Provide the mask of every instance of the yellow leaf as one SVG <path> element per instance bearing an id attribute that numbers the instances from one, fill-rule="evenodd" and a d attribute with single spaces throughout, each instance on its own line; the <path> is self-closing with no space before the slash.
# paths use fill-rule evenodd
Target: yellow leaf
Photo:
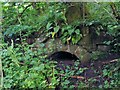
<path id="1" fill-rule="evenodd" d="M 52 37 L 53 39 L 56 33 L 54 32 L 52 32 Z"/>

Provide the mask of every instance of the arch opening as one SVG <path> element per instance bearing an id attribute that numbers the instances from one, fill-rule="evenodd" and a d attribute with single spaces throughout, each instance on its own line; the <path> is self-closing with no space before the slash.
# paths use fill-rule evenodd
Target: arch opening
<path id="1" fill-rule="evenodd" d="M 67 61 L 78 60 L 79 58 L 75 55 L 69 52 L 63 51 L 60 51 L 56 52 L 52 54 L 49 56 L 48 55 L 48 59 L 52 60 L 61 61 Z"/>

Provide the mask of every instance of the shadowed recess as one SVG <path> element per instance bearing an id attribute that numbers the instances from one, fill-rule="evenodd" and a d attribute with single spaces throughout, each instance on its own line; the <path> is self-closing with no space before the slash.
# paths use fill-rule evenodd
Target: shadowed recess
<path id="1" fill-rule="evenodd" d="M 52 54 L 49 56 L 48 55 L 48 59 L 53 60 L 59 61 L 72 60 L 78 60 L 79 58 L 75 55 L 68 52 L 63 51 L 60 51 L 56 52 Z"/>

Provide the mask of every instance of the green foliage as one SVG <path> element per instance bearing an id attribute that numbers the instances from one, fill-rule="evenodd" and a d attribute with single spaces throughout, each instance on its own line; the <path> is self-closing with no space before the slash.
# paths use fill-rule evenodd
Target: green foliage
<path id="1" fill-rule="evenodd" d="M 109 45 L 112 45 L 113 48 L 112 49 L 113 52 L 120 52 L 120 25 L 109 25 L 108 28 L 108 32 L 110 35 L 114 37 L 114 39 L 110 41 Z"/>
<path id="2" fill-rule="evenodd" d="M 114 24 L 118 23 L 117 22 L 114 16 L 111 15 L 112 11 L 110 5 L 110 3 L 88 3 L 87 7 L 88 7 L 90 15 L 89 17 L 90 17 L 88 21 L 97 21 L 102 22 L 103 25 Z M 118 3 L 114 3 L 116 6 L 117 7 L 119 6 L 115 4 L 117 4 Z"/>
<path id="3" fill-rule="evenodd" d="M 3 33 L 4 31 L 4 35 L 7 35 L 9 37 L 13 35 L 14 34 L 18 36 L 20 36 L 20 34 L 25 34 L 29 37 L 32 32 L 40 31 L 38 32 L 44 31 L 42 32 L 47 32 L 47 36 L 54 38 L 56 37 L 54 36 L 60 32 L 61 32 L 62 37 L 61 38 L 65 44 L 68 40 L 69 37 L 73 44 L 79 43 L 78 42 L 81 38 L 81 33 L 79 29 L 76 30 L 74 26 L 68 25 L 66 24 L 65 19 L 66 19 L 64 14 L 66 7 L 64 4 L 60 3 L 52 4 L 54 3 L 49 3 L 49 7 L 47 4 L 43 3 L 44 4 L 39 3 L 35 3 L 34 5 L 30 3 L 16 3 L 12 4 L 8 3 L 5 3 L 3 7 L 3 14 L 5 18 L 4 19 L 5 21 L 7 20 L 8 22 L 3 22 L 4 28 L 5 26 Z M 30 6 L 26 9 L 24 8 L 28 6 Z M 13 12 L 11 11 L 15 10 L 15 12 Z M 11 13 L 8 14 L 8 12 L 11 12 Z M 15 14 L 14 18 L 12 15 L 14 15 Z M 39 10 L 37 9 L 38 7 L 39 9 Z M 12 19 L 13 21 L 10 20 Z M 62 33 L 61 31 L 62 28 Z M 8 10 L 9 8 L 9 11 Z"/>
<path id="4" fill-rule="evenodd" d="M 100 59 L 105 58 L 105 53 L 100 51 L 95 51 L 93 52 L 92 53 L 91 57 L 94 61 L 95 60 L 99 59 L 102 58 Z"/>
<path id="5" fill-rule="evenodd" d="M 23 46 L 19 45 L 18 46 L 17 48 L 14 48 L 13 43 L 12 45 L 8 47 L 7 45 L 3 45 L 3 51 L 1 51 L 2 55 L 3 64 L 4 78 L 4 88 L 38 88 L 53 87 L 53 88 L 57 85 L 59 80 L 56 80 L 58 79 L 54 76 L 58 73 L 57 72 L 54 68 L 55 66 L 55 62 L 50 61 L 46 60 L 41 54 L 44 52 L 42 50 L 34 51 L 31 50 L 32 46 L 28 45 L 27 44 Z M 50 77 L 51 79 L 50 83 L 48 83 L 47 78 Z"/>
<path id="6" fill-rule="evenodd" d="M 113 67 L 113 64 L 107 65 L 103 68 L 103 76 L 106 77 L 107 80 L 104 81 L 104 86 L 102 87 L 107 88 L 114 88 L 112 87 L 116 88 L 114 87 L 119 87 L 120 83 L 120 78 L 119 80 L 120 75 L 119 70 L 120 68 L 118 64 L 119 64 L 120 58 L 116 64 L 115 63 Z"/>
<path id="7" fill-rule="evenodd" d="M 1 46 L 3 49 L 0 53 L 2 57 L 3 68 L 4 74 L 4 88 L 11 88 L 11 89 L 15 88 L 19 89 L 38 88 L 53 88 L 57 85 L 58 85 L 60 79 L 57 75 L 60 73 L 65 75 L 65 77 L 62 77 L 62 82 L 61 84 L 63 88 L 72 88 L 76 87 L 71 83 L 70 76 L 77 75 L 81 75 L 79 74 L 83 73 L 86 68 L 78 68 L 79 62 L 79 61 L 75 62 L 75 66 L 71 67 L 67 66 L 65 71 L 59 71 L 55 69 L 56 64 L 55 63 L 57 62 L 50 61 L 45 59 L 45 52 L 47 52 L 47 49 L 43 47 L 45 46 L 42 44 L 40 44 L 41 48 L 39 49 L 33 50 L 35 44 L 29 45 L 24 41 L 25 40 L 29 37 L 38 37 L 45 33 L 45 37 L 58 38 L 58 37 L 60 33 L 60 39 L 64 42 L 62 43 L 67 43 L 78 44 L 78 43 L 82 38 L 82 33 L 81 28 L 76 28 L 82 26 L 80 25 L 86 26 L 88 27 L 93 26 L 92 30 L 94 29 L 98 36 L 100 34 L 100 30 L 106 30 L 106 26 L 107 28 L 106 34 L 108 34 L 113 37 L 113 40 L 104 42 L 108 45 L 112 45 L 113 52 L 120 52 L 120 28 L 119 21 L 113 13 L 111 7 L 110 8 L 111 3 L 87 3 L 87 7 L 89 14 L 88 16 L 83 19 L 72 22 L 74 23 L 68 24 L 65 16 L 66 8 L 70 6 L 69 3 L 47 3 L 43 2 L 33 3 L 27 3 L 23 2 L 19 3 L 14 2 L 12 3 L 4 2 L 3 5 L 3 22 L 2 20 L 3 35 L 7 37 L 8 38 L 4 40 L 10 39 L 11 43 L 10 45 L 7 44 L 3 42 Z M 99 87 L 109 88 L 107 87 L 118 87 L 120 84 L 120 79 L 119 81 L 120 73 L 115 71 L 119 69 L 119 64 L 113 65 L 108 65 L 108 67 L 103 69 L 102 73 L 103 77 L 107 77 L 109 79 L 104 81 L 104 85 Z M 89 78 L 88 83 L 80 81 L 81 82 L 77 82 L 79 88 L 89 87 L 89 83 L 94 83 L 95 81 L 94 79 L 90 79 Z M 97 51 L 92 53 L 92 59 L 96 59 L 100 57 L 104 57 L 104 53 L 98 52 Z M 18 45 L 18 44 L 14 43 L 13 39 L 19 39 L 21 38 L 22 43 Z M 120 10 L 119 5 L 120 4 L 114 3 L 116 6 L 117 10 Z M 37 36 L 32 34 L 37 32 L 39 35 Z M 102 24 L 98 25 L 99 21 Z M 119 11 L 116 12 L 119 14 Z M 47 79 L 49 78 L 50 80 Z"/>
<path id="8" fill-rule="evenodd" d="M 61 40 L 65 43 L 66 42 L 70 42 L 70 40 L 73 44 L 77 44 L 80 40 L 82 37 L 82 35 L 79 29 L 74 29 L 76 28 L 71 25 L 69 25 L 62 28 L 62 35 Z"/>
<path id="9" fill-rule="evenodd" d="M 61 83 L 60 87 L 65 88 L 75 88 L 75 86 L 76 82 L 72 81 L 73 80 L 78 79 L 76 77 L 83 73 L 87 68 L 79 68 L 80 62 L 80 60 L 78 60 L 74 62 L 74 65 L 70 66 L 72 65 L 64 65 L 62 66 L 66 69 L 65 70 L 59 69 L 59 73 L 62 75 L 61 78 Z M 81 85 L 82 84 L 86 84 L 80 81 L 77 81 L 77 83 Z M 79 88 L 83 88 L 86 86 L 82 86 Z M 75 77 L 72 77 L 73 76 Z"/>
<path id="10" fill-rule="evenodd" d="M 32 27 L 24 25 L 12 25 L 8 28 L 7 29 L 4 33 L 4 35 L 11 37 L 14 37 L 12 36 L 19 34 L 17 35 L 23 34 L 21 35 L 27 36 L 31 34 L 33 31 Z M 23 31 L 25 34 L 22 33 Z M 27 33 L 27 35 L 26 34 Z"/>

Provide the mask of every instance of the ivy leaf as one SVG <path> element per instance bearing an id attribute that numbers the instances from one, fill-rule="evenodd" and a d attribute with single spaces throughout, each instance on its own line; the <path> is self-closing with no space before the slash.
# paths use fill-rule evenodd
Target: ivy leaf
<path id="1" fill-rule="evenodd" d="M 68 30 L 69 35 L 71 35 L 74 31 L 74 29 L 69 29 L 71 30 Z"/>
<path id="2" fill-rule="evenodd" d="M 70 81 L 69 80 L 65 80 L 64 83 L 66 85 L 70 83 Z"/>
<path id="3" fill-rule="evenodd" d="M 48 31 L 51 27 L 52 23 L 48 22 L 47 26 L 46 27 L 46 28 Z"/>
<path id="4" fill-rule="evenodd" d="M 54 29 L 54 32 L 57 33 L 58 32 L 60 27 L 58 26 L 57 25 Z"/>
<path id="5" fill-rule="evenodd" d="M 45 66 L 43 65 L 45 64 L 40 64 L 39 69 L 40 67 L 40 71 L 43 71 Z"/>
<path id="6" fill-rule="evenodd" d="M 73 36 L 72 39 L 72 43 L 74 44 L 78 43 L 78 42 L 81 38 L 81 36 L 79 35 L 75 36 Z"/>
<path id="7" fill-rule="evenodd" d="M 108 75 L 108 73 L 107 69 L 104 69 L 103 71 L 103 75 L 106 76 Z"/>
<path id="8" fill-rule="evenodd" d="M 41 71 L 43 71 L 45 66 L 43 65 L 45 64 L 40 64 L 40 66 L 35 67 L 34 70 Z"/>
<path id="9" fill-rule="evenodd" d="M 80 30 L 78 29 L 76 29 L 75 32 L 76 34 L 80 34 Z"/>
<path id="10" fill-rule="evenodd" d="M 106 42 L 102 42 L 108 45 L 110 45 L 111 41 L 104 41 Z"/>
<path id="11" fill-rule="evenodd" d="M 74 45 L 76 42 L 76 41 L 75 37 L 72 37 L 72 41 Z"/>

